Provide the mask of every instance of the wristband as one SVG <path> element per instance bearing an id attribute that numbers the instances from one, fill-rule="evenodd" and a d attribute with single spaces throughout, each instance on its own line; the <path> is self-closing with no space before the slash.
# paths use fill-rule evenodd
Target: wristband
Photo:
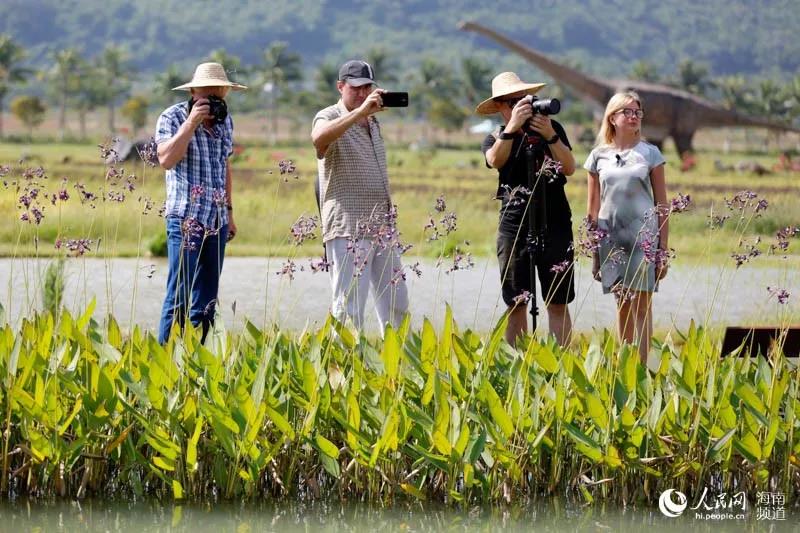
<path id="1" fill-rule="evenodd" d="M 551 138 L 546 140 L 546 144 L 551 145 L 556 143 L 559 139 L 559 135 L 557 134 L 556 134 Z"/>
<path id="2" fill-rule="evenodd" d="M 233 211 L 233 207 L 232 204 L 227 204 L 226 206 L 227 210 L 231 212 Z"/>
<path id="3" fill-rule="evenodd" d="M 501 140 L 511 140 L 515 137 L 514 136 L 513 134 L 502 131 L 501 133 L 500 131 L 498 138 Z"/>

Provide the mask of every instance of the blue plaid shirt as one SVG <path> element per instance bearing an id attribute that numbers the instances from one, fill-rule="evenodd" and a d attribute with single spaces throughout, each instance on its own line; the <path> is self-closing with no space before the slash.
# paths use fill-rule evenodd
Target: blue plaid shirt
<path id="1" fill-rule="evenodd" d="M 166 183 L 167 189 L 165 209 L 165 216 L 176 216 L 182 219 L 193 218 L 200 224 L 207 228 L 218 229 L 228 223 L 225 193 L 225 184 L 228 159 L 233 154 L 233 123 L 229 114 L 223 124 L 215 124 L 210 131 L 201 125 L 195 130 L 194 135 L 189 143 L 185 157 L 166 173 Z M 158 145 L 172 138 L 188 117 L 188 102 L 182 102 L 169 107 L 159 117 L 156 128 L 155 141 Z"/>

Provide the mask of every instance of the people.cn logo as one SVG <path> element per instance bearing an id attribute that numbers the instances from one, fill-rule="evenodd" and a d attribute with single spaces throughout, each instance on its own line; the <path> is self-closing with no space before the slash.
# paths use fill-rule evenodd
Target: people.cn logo
<path id="1" fill-rule="evenodd" d="M 684 511 L 688 505 L 686 496 L 682 492 L 672 489 L 668 489 L 661 494 L 659 500 L 659 509 L 664 515 L 670 518 L 674 518 L 680 516 Z M 672 495 L 674 493 L 678 502 L 674 501 Z"/>

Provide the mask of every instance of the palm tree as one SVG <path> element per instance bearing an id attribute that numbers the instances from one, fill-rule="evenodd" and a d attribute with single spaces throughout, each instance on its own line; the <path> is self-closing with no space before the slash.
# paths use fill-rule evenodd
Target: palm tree
<path id="1" fill-rule="evenodd" d="M 242 66 L 241 59 L 237 56 L 228 53 L 223 49 L 219 48 L 211 51 L 208 55 L 207 60 L 221 64 L 230 78 L 238 82 L 244 79 L 247 75 L 247 69 Z"/>
<path id="2" fill-rule="evenodd" d="M 274 145 L 277 140 L 277 104 L 280 93 L 285 90 L 290 82 L 299 81 L 303 76 L 300 68 L 301 58 L 299 54 L 288 51 L 288 44 L 279 40 L 270 44 L 263 54 L 264 62 L 261 67 L 261 72 L 264 82 L 264 91 L 269 93 L 270 97 L 269 104 L 272 123 L 271 141 Z"/>
<path id="3" fill-rule="evenodd" d="M 130 79 L 133 70 L 129 65 L 127 59 L 127 54 L 122 47 L 110 43 L 104 50 L 98 59 L 97 66 L 99 67 L 105 86 L 105 103 L 108 107 L 109 131 L 115 133 L 115 107 L 119 98 L 127 94 L 130 89 L 131 84 Z"/>
<path id="4" fill-rule="evenodd" d="M 653 64 L 643 60 L 635 62 L 632 67 L 630 75 L 632 79 L 655 83 L 661 82 L 661 78 L 657 67 Z"/>
<path id="5" fill-rule="evenodd" d="M 677 78 L 675 82 L 676 86 L 694 94 L 704 95 L 709 84 L 708 76 L 709 74 L 708 68 L 689 59 L 685 59 L 678 66 Z"/>
<path id="6" fill-rule="evenodd" d="M 170 104 L 177 100 L 176 93 L 173 88 L 185 83 L 184 77 L 177 65 L 171 64 L 165 72 L 156 75 L 154 79 L 154 92 L 157 98 L 163 103 Z"/>
<path id="7" fill-rule="evenodd" d="M 58 101 L 59 111 L 59 137 L 63 140 L 66 129 L 66 114 L 69 100 L 78 93 L 79 85 L 82 77 L 81 70 L 85 62 L 76 48 L 67 48 L 53 53 L 54 62 L 49 74 L 52 83 L 51 88 L 54 100 Z"/>
<path id="8" fill-rule="evenodd" d="M 338 68 L 333 64 L 325 61 L 318 66 L 314 76 L 315 86 L 315 93 L 321 102 L 327 102 L 332 96 L 336 95 L 336 82 L 338 78 Z"/>
<path id="9" fill-rule="evenodd" d="M 482 60 L 474 57 L 469 56 L 463 59 L 461 67 L 464 84 L 464 94 L 469 105 L 472 106 L 479 102 L 483 97 L 491 92 L 491 84 L 490 77 L 492 70 L 490 66 Z"/>
<path id="10" fill-rule="evenodd" d="M 3 128 L 2 117 L 4 109 L 4 100 L 10 90 L 14 84 L 23 83 L 33 72 L 33 71 L 20 65 L 25 57 L 25 53 L 24 49 L 13 41 L 9 35 L 0 35 L 0 137 L 3 137 Z"/>
<path id="11" fill-rule="evenodd" d="M 386 50 L 381 47 L 376 47 L 368 51 L 364 60 L 372 67 L 376 77 L 383 84 L 398 82 L 398 79 L 395 73 L 395 65 Z"/>

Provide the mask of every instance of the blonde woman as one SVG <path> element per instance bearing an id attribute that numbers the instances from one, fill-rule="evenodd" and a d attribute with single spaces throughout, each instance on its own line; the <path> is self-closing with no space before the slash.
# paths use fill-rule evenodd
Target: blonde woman
<path id="1" fill-rule="evenodd" d="M 641 133 L 644 110 L 639 96 L 633 92 L 622 92 L 614 95 L 607 104 L 596 146 L 587 158 L 584 167 L 588 172 L 588 222 L 606 236 L 599 241 L 599 249 L 595 252 L 593 274 L 602 284 L 604 293 L 613 293 L 617 301 L 619 335 L 623 341 L 637 344 L 641 361 L 646 364 L 652 332 L 651 300 L 658 283 L 667 273 L 666 254 L 668 247 L 668 211 L 663 156 L 657 147 L 642 140 Z"/>

